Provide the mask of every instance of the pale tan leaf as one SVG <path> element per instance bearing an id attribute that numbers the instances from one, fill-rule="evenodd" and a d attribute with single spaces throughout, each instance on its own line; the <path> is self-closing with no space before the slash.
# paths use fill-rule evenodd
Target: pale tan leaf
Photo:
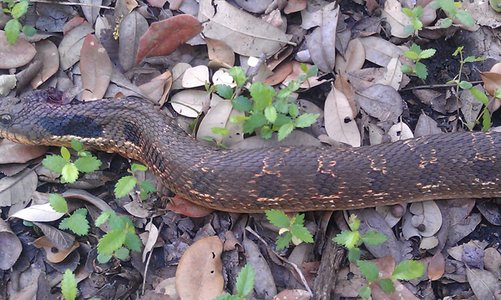
<path id="1" fill-rule="evenodd" d="M 437 122 L 430 117 L 423 113 L 421 113 L 421 114 L 416 125 L 415 133 L 415 137 L 417 137 L 442 133 L 442 132 L 438 126 Z"/>
<path id="2" fill-rule="evenodd" d="M 338 55 L 336 58 L 336 72 L 339 74 L 349 73 L 353 72 L 362 68 L 365 61 L 366 54 L 365 49 L 359 38 L 354 39 L 350 40 L 344 56 Z"/>
<path id="3" fill-rule="evenodd" d="M 1 55 L 0 64 L 0 69 L 5 69 L 16 68 L 28 64 L 34 57 L 36 53 L 36 49 L 28 42 L 23 38 L 19 38 L 17 42 L 13 45 L 8 43 L 4 31 L 0 29 L 0 51 Z"/>
<path id="4" fill-rule="evenodd" d="M 51 207 L 49 203 L 44 204 L 36 205 L 32 205 L 17 212 L 10 216 L 28 221 L 37 222 L 49 222 L 57 220 L 64 216 L 64 213 L 57 212 Z"/>
<path id="5" fill-rule="evenodd" d="M 84 90 L 82 93 L 82 100 L 94 100 L 103 98 L 110 82 L 112 70 L 112 63 L 105 49 L 94 35 L 88 34 L 85 38 L 80 53 L 80 67 L 82 79 L 82 86 Z"/>
<path id="6" fill-rule="evenodd" d="M 184 72 L 192 66 L 186 63 L 177 63 L 172 69 L 172 75 L 173 81 L 172 90 L 175 90 L 184 89 L 182 85 L 182 80 Z"/>
<path id="7" fill-rule="evenodd" d="M 402 82 L 403 76 L 403 74 L 401 70 L 401 65 L 402 65 L 398 58 L 392 58 L 386 67 L 385 73 L 383 78 L 377 81 L 377 83 L 385 85 L 388 85 L 392 87 L 396 90 L 398 91 Z"/>
<path id="8" fill-rule="evenodd" d="M 16 86 L 18 81 L 16 75 L 12 74 L 2 74 L 4 75 L 0 75 L 0 96 L 7 96 Z"/>
<path id="9" fill-rule="evenodd" d="M 155 292 L 159 294 L 160 294 L 172 297 L 169 299 L 180 299 L 178 295 L 175 286 L 176 277 L 173 277 L 162 280 L 155 288 Z"/>
<path id="10" fill-rule="evenodd" d="M 243 131 L 242 124 L 229 122 L 230 117 L 238 115 L 242 115 L 244 114 L 233 109 L 231 102 L 227 100 L 222 100 L 214 106 L 210 108 L 200 124 L 197 134 L 197 140 L 205 140 L 206 138 L 210 138 L 228 147 L 230 147 L 242 141 L 244 136 Z M 229 130 L 229 133 L 226 137 L 212 132 L 213 127 L 225 128 Z"/>
<path id="11" fill-rule="evenodd" d="M 0 218 L 0 270 L 9 270 L 16 262 L 20 255 L 22 251 L 22 245 L 20 241 L 4 220 Z"/>
<path id="12" fill-rule="evenodd" d="M 501 292 L 501 286 L 499 283 L 499 279 L 494 276 L 491 272 L 484 270 L 477 269 L 471 268 L 466 268 L 466 275 L 471 288 L 478 299 L 487 300 L 497 300 Z"/>
<path id="13" fill-rule="evenodd" d="M 171 101 L 173 109 L 178 113 L 184 116 L 188 117 L 195 118 L 206 108 L 207 108 L 210 100 L 210 95 L 207 91 L 191 90 L 184 90 L 172 96 Z"/>
<path id="14" fill-rule="evenodd" d="M 421 236 L 426 237 L 430 237 L 437 233 L 442 225 L 442 216 L 440 210 L 434 201 L 424 201 L 426 202 L 413 203 L 410 205 L 409 210 L 413 215 L 411 222 L 413 226 L 419 229 Z M 438 188 L 438 186 L 430 185 L 429 187 L 425 186 L 422 187 L 423 191 L 427 189 L 432 190 Z"/>
<path id="15" fill-rule="evenodd" d="M 356 94 L 356 99 L 361 108 L 371 116 L 383 121 L 396 122 L 402 113 L 403 111 L 403 101 L 400 95 L 396 90 L 389 86 L 385 85 L 376 84 Z"/>
<path id="16" fill-rule="evenodd" d="M 217 39 L 205 38 L 207 44 L 209 60 L 209 66 L 214 67 L 223 67 L 228 68 L 233 66 L 235 62 L 235 55 L 231 47 L 226 44 L 225 42 Z"/>
<path id="17" fill-rule="evenodd" d="M 466 91 L 462 91 L 459 98 L 461 103 L 461 107 L 460 109 L 463 114 L 465 123 L 469 128 L 473 128 L 480 113 L 483 105 L 477 99 L 472 96 L 470 92 Z M 475 87 L 483 90 L 482 86 L 476 85 Z"/>
<path id="18" fill-rule="evenodd" d="M 296 12 L 302 11 L 302 10 L 306 9 L 308 2 L 307 0 L 289 0 L 286 5 L 284 9 L 284 13 L 286 14 L 290 14 Z"/>
<path id="19" fill-rule="evenodd" d="M 172 86 L 172 75 L 170 71 L 166 70 L 165 72 L 154 78 L 150 81 L 141 85 L 138 87 L 144 95 L 148 95 L 148 98 L 158 103 L 165 103 L 167 96 L 170 91 L 170 87 Z"/>
<path id="20" fill-rule="evenodd" d="M 402 7 L 401 3 L 397 0 L 388 0 L 384 2 L 384 8 L 382 12 L 382 17 L 384 17 L 391 27 L 391 35 L 400 38 L 406 38 L 410 36 L 413 32 L 405 32 L 405 27 L 410 25 L 410 18 L 402 12 Z"/>
<path id="21" fill-rule="evenodd" d="M 145 244 L 142 256 L 142 259 L 143 263 L 147 261 L 146 260 L 148 254 L 153 248 L 157 240 L 159 235 L 159 231 L 157 227 L 153 224 L 151 219 L 151 221 L 145 226 L 145 229 L 148 233 L 148 238 Z"/>
<path id="22" fill-rule="evenodd" d="M 422 238 L 420 243 L 419 248 L 425 250 L 429 250 L 433 249 L 438 246 L 439 242 L 438 238 L 437 238 L 434 236 L 430 237 L 426 237 Z"/>
<path id="23" fill-rule="evenodd" d="M 433 281 L 442 278 L 443 275 L 445 271 L 445 259 L 443 255 L 440 251 L 437 251 L 437 252 L 431 259 L 428 264 L 427 270 L 428 276 L 429 279 Z"/>
<path id="24" fill-rule="evenodd" d="M 213 236 L 200 239 L 192 245 L 185 251 L 180 260 L 176 272 L 176 288 L 180 298 L 188 300 L 195 299 L 213 299 L 223 292 L 224 282 L 222 274 L 222 264 L 220 256 L 223 248 L 223 244 L 217 236 Z"/>
<path id="25" fill-rule="evenodd" d="M 273 277 L 268 262 L 264 259 L 263 255 L 260 251 L 258 246 L 252 241 L 246 238 L 244 238 L 242 242 L 245 251 L 245 255 L 247 263 L 252 267 L 256 274 L 254 289 L 255 293 L 255 298 L 259 299 L 263 299 L 271 297 L 277 294 L 277 291 L 274 278 Z"/>
<path id="26" fill-rule="evenodd" d="M 259 14 L 264 12 L 273 1 L 274 0 L 255 0 L 251 1 L 245 0 L 235 0 L 235 4 L 236 3 L 245 10 L 249 12 Z"/>
<path id="27" fill-rule="evenodd" d="M 183 75 L 182 80 L 182 86 L 185 88 L 203 87 L 204 86 L 209 82 L 209 72 L 208 67 L 203 65 L 198 65 L 200 66 L 197 66 L 186 69 Z"/>
<path id="28" fill-rule="evenodd" d="M 227 85 L 233 88 L 237 86 L 236 85 L 234 81 L 232 76 L 229 73 L 229 72 L 223 69 L 220 69 L 215 72 L 214 73 L 212 77 L 212 81 L 214 85 L 221 85 L 219 84 Z"/>
<path id="29" fill-rule="evenodd" d="M 43 40 L 36 43 L 35 46 L 37 52 L 37 56 L 40 61 L 42 61 L 43 66 L 41 71 L 37 73 L 31 81 L 31 86 L 35 89 L 50 78 L 50 77 L 56 73 L 59 68 L 59 58 L 57 46 L 53 42 L 49 40 Z"/>
<path id="30" fill-rule="evenodd" d="M 497 89 L 501 88 L 501 71 L 499 72 L 494 72 L 490 71 L 488 72 L 482 72 L 480 73 L 482 80 L 483 81 L 485 90 L 491 95 L 494 95 Z"/>
<path id="31" fill-rule="evenodd" d="M 393 142 L 401 140 L 410 139 L 414 137 L 414 136 L 411 129 L 410 129 L 408 125 L 402 122 L 399 122 L 393 125 L 392 125 L 388 131 L 388 137 L 389 135 L 391 141 Z"/>
<path id="32" fill-rule="evenodd" d="M 330 137 L 337 141 L 349 144 L 355 147 L 359 147 L 361 144 L 361 139 L 359 130 L 354 118 L 356 114 L 345 95 L 333 86 L 332 89 L 328 95 L 325 102 L 324 112 L 325 126 L 327 133 Z"/>
<path id="33" fill-rule="evenodd" d="M 58 48 L 60 59 L 60 63 L 63 70 L 67 70 L 80 60 L 80 52 L 85 38 L 88 34 L 93 32 L 93 28 L 89 23 L 85 22 L 66 33 L 60 43 Z"/>
<path id="34" fill-rule="evenodd" d="M 366 55 L 366 59 L 382 67 L 386 67 L 389 63 L 392 58 L 398 58 L 403 54 L 403 50 L 392 43 L 379 37 L 364 37 L 360 39 L 365 48 Z"/>
<path id="35" fill-rule="evenodd" d="M 70 254 L 79 247 L 79 242 L 75 241 L 69 248 L 65 249 L 58 249 L 55 244 L 54 244 L 45 236 L 43 236 L 33 241 L 32 245 L 38 248 L 44 249 L 45 254 L 48 261 L 52 263 L 59 263 L 63 261 Z"/>

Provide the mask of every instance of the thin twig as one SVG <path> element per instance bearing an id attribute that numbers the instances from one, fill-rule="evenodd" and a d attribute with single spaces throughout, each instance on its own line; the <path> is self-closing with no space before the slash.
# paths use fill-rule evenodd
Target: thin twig
<path id="1" fill-rule="evenodd" d="M 421 89 L 426 89 L 441 88 L 456 87 L 456 84 L 450 83 L 451 84 L 447 83 L 445 84 L 441 84 L 427 85 L 417 86 L 406 88 L 399 90 L 400 91 L 407 91 Z M 481 82 L 483 81 L 474 81 L 470 83 L 473 84 L 483 83 Z"/>
<path id="2" fill-rule="evenodd" d="M 113 10 L 116 8 L 112 7 L 99 5 L 84 3 L 66 2 L 62 2 L 46 0 L 32 0 L 29 2 L 37 3 L 54 4 L 59 5 L 74 6 L 78 6 L 95 7 L 105 9 Z"/>

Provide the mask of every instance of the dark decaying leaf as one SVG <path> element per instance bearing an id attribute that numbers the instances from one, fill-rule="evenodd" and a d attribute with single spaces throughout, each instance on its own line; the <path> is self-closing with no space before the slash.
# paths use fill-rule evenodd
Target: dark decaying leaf
<path id="1" fill-rule="evenodd" d="M 20 256 L 22 249 L 21 243 L 15 234 L 11 230 L 8 224 L 2 219 L 0 219 L 0 269 L 7 270 L 11 268 Z"/>
<path id="2" fill-rule="evenodd" d="M 88 100 L 99 99 L 103 98 L 105 94 L 110 81 L 112 70 L 112 63 L 105 49 L 94 35 L 88 34 L 85 38 L 80 53 L 80 67 L 82 75 L 82 83 L 83 87 L 82 100 Z"/>

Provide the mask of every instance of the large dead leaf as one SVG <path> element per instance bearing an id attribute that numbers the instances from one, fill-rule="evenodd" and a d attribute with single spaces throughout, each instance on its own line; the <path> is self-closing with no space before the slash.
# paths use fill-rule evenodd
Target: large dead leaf
<path id="1" fill-rule="evenodd" d="M 382 67 L 386 67 L 389 63 L 392 58 L 398 58 L 403 54 L 403 50 L 392 43 L 379 37 L 374 37 L 365 37 L 360 39 L 365 48 L 366 55 L 366 59 Z"/>
<path id="2" fill-rule="evenodd" d="M 206 138 L 210 138 L 228 147 L 235 145 L 243 140 L 243 131 L 242 124 L 229 122 L 230 116 L 242 115 L 244 114 L 234 110 L 230 101 L 221 101 L 213 107 L 209 109 L 207 113 L 200 124 L 197 134 L 197 139 L 201 140 L 205 140 Z M 225 128 L 229 130 L 229 134 L 224 136 L 217 134 L 212 131 L 213 127 Z"/>
<path id="3" fill-rule="evenodd" d="M 235 62 L 235 55 L 231 47 L 229 46 L 223 41 L 216 39 L 212 39 L 206 37 L 205 40 L 207 44 L 209 60 L 209 66 L 214 67 L 223 67 L 228 68 L 233 66 Z"/>
<path id="4" fill-rule="evenodd" d="M 212 1 L 204 0 L 200 2 L 199 20 L 204 23 L 203 34 L 207 37 L 223 41 L 237 53 L 242 55 L 259 57 L 263 53 L 268 57 L 279 51 L 285 44 L 289 42 L 292 36 L 284 33 L 282 30 L 237 8 L 225 1 L 219 0 Z"/>
<path id="5" fill-rule="evenodd" d="M 9 44 L 6 39 L 4 31 L 0 30 L 0 69 L 6 69 L 15 68 L 26 65 L 32 60 L 36 53 L 35 47 L 34 47 L 28 42 L 24 38 L 19 38 L 17 42 L 13 45 Z"/>
<path id="6" fill-rule="evenodd" d="M 34 241 L 33 244 L 35 247 L 43 249 L 46 255 L 47 261 L 54 263 L 59 263 L 66 259 L 73 251 L 79 247 L 79 242 L 75 240 L 71 246 L 65 249 L 60 249 L 54 244 L 46 236 L 42 236 Z"/>
<path id="7" fill-rule="evenodd" d="M 471 288 L 478 299 L 487 300 L 497 300 L 501 294 L 501 286 L 499 283 L 499 279 L 494 276 L 491 272 L 484 270 L 471 268 L 467 268 L 466 271 L 467 278 Z"/>
<path id="8" fill-rule="evenodd" d="M 376 84 L 356 94 L 356 99 L 361 108 L 371 116 L 376 118 L 383 122 L 387 121 L 394 122 L 399 118 L 403 111 L 403 101 L 399 93 L 392 87 L 385 85 Z"/>
<path id="9" fill-rule="evenodd" d="M 217 236 L 202 238 L 196 242 L 185 251 L 180 260 L 176 272 L 176 287 L 179 297 L 184 300 L 200 299 L 198 300 L 213 299 L 223 292 L 224 283 L 224 279 L 222 275 L 222 268 L 221 255 L 223 248 L 223 244 Z"/>
<path id="10" fill-rule="evenodd" d="M 268 299 L 276 295 L 277 291 L 274 279 L 267 261 L 263 256 L 258 247 L 254 242 L 244 237 L 242 244 L 244 248 L 247 262 L 259 276 L 256 277 L 254 286 L 255 296 L 258 299 Z"/>
<path id="11" fill-rule="evenodd" d="M 184 90 L 172 96 L 171 101 L 173 109 L 178 113 L 184 116 L 189 117 L 196 118 L 206 107 L 207 109 L 210 99 L 210 95 L 207 91 L 191 90 Z"/>
<path id="12" fill-rule="evenodd" d="M 38 222 L 49 222 L 57 220 L 64 216 L 64 213 L 57 212 L 51 207 L 49 203 L 37 205 L 32 205 L 24 209 L 16 212 L 11 217 L 19 218 L 27 221 Z"/>
<path id="13" fill-rule="evenodd" d="M 182 44 L 201 32 L 201 26 L 197 19 L 190 15 L 182 14 L 160 21 L 152 23 L 146 32 L 140 37 L 139 46 L 135 60 L 136 64 L 140 63 L 146 57 L 167 55 L 173 52 Z"/>
<path id="14" fill-rule="evenodd" d="M 90 24 L 94 24 L 96 20 L 99 15 L 99 12 L 101 8 L 98 6 L 102 5 L 102 0 L 79 0 L 80 3 L 88 4 L 81 7 L 83 13 L 86 19 Z"/>
<path id="15" fill-rule="evenodd" d="M 3 153 L 0 157 L 0 164 L 17 163 L 24 163 L 41 156 L 46 153 L 47 147 L 45 146 L 40 146 L 24 145 L 12 142 L 8 140 L 2 140 L 0 143 L 0 153 Z"/>
<path id="16" fill-rule="evenodd" d="M 15 263 L 19 257 L 22 251 L 22 245 L 20 241 L 17 237 L 11 230 L 8 224 L 4 220 L 0 218 L 0 269 L 5 270 L 9 270 Z"/>
<path id="17" fill-rule="evenodd" d="M 357 39 L 351 39 L 343 57 L 340 53 L 336 58 L 336 72 L 339 74 L 349 73 L 353 72 L 362 68 L 365 61 L 365 48 L 358 37 Z"/>
<path id="18" fill-rule="evenodd" d="M 325 126 L 327 133 L 330 137 L 337 141 L 349 144 L 355 147 L 359 147 L 361 144 L 361 137 L 355 120 L 356 112 L 354 111 L 347 98 L 344 94 L 333 86 L 332 89 L 328 95 L 325 102 L 324 112 Z"/>
<path id="19" fill-rule="evenodd" d="M 43 66 L 41 71 L 37 73 L 31 81 L 31 85 L 34 89 L 43 83 L 56 73 L 59 68 L 59 57 L 57 47 L 52 41 L 48 40 L 43 40 L 36 43 L 35 46 L 37 53 L 37 58 L 42 62 Z"/>
<path id="20" fill-rule="evenodd" d="M 402 7 L 401 3 L 397 0 L 388 0 L 384 2 L 384 9 L 382 12 L 382 17 L 384 17 L 391 27 L 391 35 L 400 38 L 406 38 L 410 36 L 413 32 L 406 32 L 405 29 L 406 26 L 410 25 L 410 21 L 409 17 L 402 12 Z"/>
<path id="21" fill-rule="evenodd" d="M 0 207 L 10 206 L 15 205 L 19 203 L 22 207 L 26 206 L 36 188 L 38 182 L 38 178 L 35 172 L 30 169 L 25 169 L 24 171 L 11 177 L 5 177 L 0 180 Z M 11 209 L 10 213 L 17 210 L 18 209 Z"/>
<path id="22" fill-rule="evenodd" d="M 80 52 L 85 38 L 88 34 L 93 32 L 93 28 L 89 23 L 85 22 L 66 33 L 60 43 L 58 49 L 60 57 L 60 63 L 63 70 L 66 70 L 74 65 L 80 58 Z"/>
<path id="23" fill-rule="evenodd" d="M 335 57 L 336 31 L 339 13 L 339 5 L 335 2 L 330 3 L 332 4 L 327 5 L 322 9 L 322 13 L 320 19 L 320 26 L 315 29 L 310 35 L 306 37 L 307 45 L 311 58 L 321 71 L 330 72 L 334 69 L 335 63 Z"/>
<path id="24" fill-rule="evenodd" d="M 161 104 L 165 103 L 168 94 L 172 85 L 172 75 L 170 71 L 166 70 L 165 72 L 154 78 L 151 81 L 141 85 L 139 88 L 143 94 L 148 96 L 148 98 L 156 102 Z"/>
<path id="25" fill-rule="evenodd" d="M 139 42 L 141 37 L 148 29 L 148 23 L 144 17 L 139 13 L 137 11 L 133 11 L 125 17 L 120 24 L 119 35 L 119 53 L 118 53 L 120 64 L 122 65 L 123 69 L 127 71 L 133 67 L 135 62 L 135 58 L 139 47 Z"/>
<path id="26" fill-rule="evenodd" d="M 82 79 L 82 85 L 84 90 L 82 94 L 82 100 L 90 100 L 101 99 L 105 94 L 110 81 L 112 70 L 112 63 L 105 49 L 94 35 L 89 34 L 85 37 L 80 54 L 80 67 Z"/>
<path id="27" fill-rule="evenodd" d="M 213 210 L 208 208 L 203 207 L 195 204 L 183 198 L 182 196 L 177 195 L 172 197 L 168 204 L 167 202 L 166 208 L 178 214 L 179 214 L 195 218 L 198 218 L 206 216 L 213 212 Z"/>

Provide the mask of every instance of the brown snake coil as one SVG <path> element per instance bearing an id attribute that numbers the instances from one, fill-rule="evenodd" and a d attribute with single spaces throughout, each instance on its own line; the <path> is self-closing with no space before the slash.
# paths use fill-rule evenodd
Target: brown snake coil
<path id="1" fill-rule="evenodd" d="M 497 156 L 501 148 L 501 133 L 455 133 L 429 136 L 387 144 L 346 149 L 303 147 L 284 147 L 247 150 L 223 150 L 204 146 L 185 134 L 172 120 L 153 106 L 140 99 L 130 98 L 121 101 L 109 100 L 63 105 L 54 102 L 53 95 L 46 91 L 37 91 L 19 98 L 0 98 L 0 136 L 21 143 L 59 146 L 68 144 L 74 137 L 93 149 L 116 153 L 141 161 L 150 167 L 172 191 L 199 205 L 224 211 L 243 212 L 258 212 L 273 208 L 289 211 L 338 210 L 407 202 L 464 197 L 479 198 L 501 196 L 501 161 Z"/>

